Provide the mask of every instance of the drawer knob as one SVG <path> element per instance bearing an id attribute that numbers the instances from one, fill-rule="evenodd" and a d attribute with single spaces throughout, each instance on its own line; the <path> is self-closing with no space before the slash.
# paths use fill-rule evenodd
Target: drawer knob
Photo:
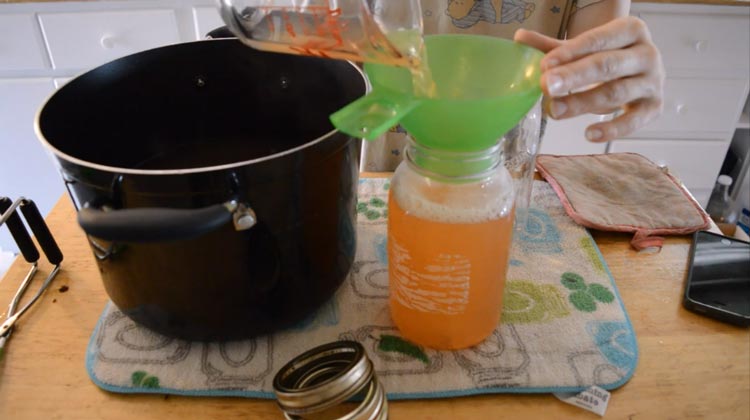
<path id="1" fill-rule="evenodd" d="M 107 49 L 111 49 L 115 47 L 115 37 L 111 35 L 103 35 L 100 40 L 100 44 L 103 48 Z"/>
<path id="2" fill-rule="evenodd" d="M 675 110 L 676 114 L 681 115 L 685 115 L 687 111 L 686 106 L 683 104 L 678 104 L 675 106 Z"/>
<path id="3" fill-rule="evenodd" d="M 695 51 L 695 52 L 700 53 L 704 52 L 706 50 L 707 46 L 707 41 L 703 40 L 698 40 L 694 42 L 693 47 Z"/>

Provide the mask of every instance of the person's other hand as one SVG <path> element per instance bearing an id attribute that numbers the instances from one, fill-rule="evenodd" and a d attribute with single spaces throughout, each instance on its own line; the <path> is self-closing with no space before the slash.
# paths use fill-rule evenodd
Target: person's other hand
<path id="1" fill-rule="evenodd" d="M 622 17 L 587 31 L 569 40 L 557 40 L 532 31 L 520 29 L 515 33 L 514 40 L 547 53 L 540 63 L 542 71 L 541 84 L 546 95 L 551 98 L 546 110 L 555 119 L 568 118 L 587 113 L 606 114 L 622 109 L 621 113 L 612 120 L 594 124 L 586 128 L 586 136 L 590 141 L 601 142 L 628 135 L 660 115 L 663 108 L 663 87 L 665 74 L 660 53 L 651 39 L 650 33 L 644 21 L 634 17 Z"/>

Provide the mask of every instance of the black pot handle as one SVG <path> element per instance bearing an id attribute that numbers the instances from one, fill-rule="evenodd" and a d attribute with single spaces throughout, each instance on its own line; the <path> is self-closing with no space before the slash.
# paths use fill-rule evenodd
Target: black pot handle
<path id="1" fill-rule="evenodd" d="M 138 243 L 159 242 L 185 240 L 194 238 L 218 229 L 230 221 L 234 221 L 235 229 L 240 230 L 250 229 L 256 222 L 254 213 L 250 208 L 232 201 L 226 203 L 195 209 L 147 208 L 121 209 L 108 211 L 84 207 L 78 213 L 78 223 L 88 235 L 108 241 Z"/>

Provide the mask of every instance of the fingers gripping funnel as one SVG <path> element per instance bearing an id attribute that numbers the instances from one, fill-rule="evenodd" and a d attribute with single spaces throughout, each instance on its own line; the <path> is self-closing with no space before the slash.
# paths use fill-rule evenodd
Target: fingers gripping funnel
<path id="1" fill-rule="evenodd" d="M 491 147 L 504 134 L 521 120 L 541 96 L 539 63 L 543 55 L 540 51 L 505 39 L 471 35 L 434 35 L 425 37 L 429 64 L 437 89 L 436 98 L 419 98 L 413 96 L 412 77 L 409 69 L 378 64 L 365 64 L 365 70 L 372 85 L 372 92 L 333 114 L 330 119 L 338 129 L 350 135 L 372 140 L 399 122 L 417 142 L 432 148 L 456 151 L 475 151 Z"/>

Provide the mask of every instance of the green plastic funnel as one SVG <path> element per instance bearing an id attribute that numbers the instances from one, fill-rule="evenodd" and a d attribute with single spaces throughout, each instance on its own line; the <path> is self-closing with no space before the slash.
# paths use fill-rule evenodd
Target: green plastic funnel
<path id="1" fill-rule="evenodd" d="M 331 121 L 339 130 L 353 136 L 372 140 L 399 123 L 421 144 L 437 149 L 457 151 L 476 151 L 491 147 L 503 135 L 521 120 L 541 96 L 539 63 L 544 54 L 540 51 L 505 39 L 474 35 L 434 35 L 425 37 L 429 66 L 437 88 L 437 96 L 433 98 L 414 97 L 411 72 L 406 68 L 377 64 L 364 64 L 365 71 L 372 85 L 370 93 L 331 115 Z"/>

